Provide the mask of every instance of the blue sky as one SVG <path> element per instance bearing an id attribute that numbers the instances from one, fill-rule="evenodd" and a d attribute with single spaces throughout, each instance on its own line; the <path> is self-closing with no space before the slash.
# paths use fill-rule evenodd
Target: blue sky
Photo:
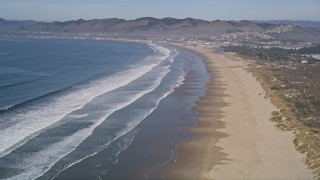
<path id="1" fill-rule="evenodd" d="M 126 19 L 135 19 L 141 17 L 149 16 L 161 18 L 166 17 L 170 17 L 181 18 L 190 17 L 208 20 L 215 20 L 217 19 L 226 20 L 305 20 L 320 21 L 320 0 L 0 0 L 0 17 L 5 19 L 16 20 L 29 19 L 33 20 L 50 21 L 56 20 L 61 21 L 76 19 L 110 18 L 114 17 Z"/>

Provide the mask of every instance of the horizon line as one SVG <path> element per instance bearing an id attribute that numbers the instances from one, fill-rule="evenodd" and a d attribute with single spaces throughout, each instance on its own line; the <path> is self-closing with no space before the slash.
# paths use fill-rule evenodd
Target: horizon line
<path id="1" fill-rule="evenodd" d="M 82 20 L 86 21 L 95 20 L 116 19 L 128 21 L 132 21 L 144 18 L 152 18 L 161 20 L 164 19 L 174 19 L 178 20 L 189 19 L 200 20 L 209 22 L 218 21 L 239 21 L 237 22 L 244 21 L 259 21 L 263 22 L 274 21 L 296 21 L 294 22 L 301 21 L 315 22 L 314 23 L 320 22 L 320 20 L 303 20 L 285 19 L 271 19 L 267 20 L 255 19 L 243 19 L 239 20 L 229 19 L 221 19 L 207 20 L 199 18 L 187 17 L 183 18 L 167 17 L 161 17 L 163 18 L 148 16 L 144 16 L 142 17 L 141 17 L 133 19 L 120 18 L 116 17 L 102 18 L 93 18 L 89 19 L 83 18 L 79 18 L 67 20 L 53 20 L 49 21 L 43 20 L 25 19 L 16 19 L 4 18 L 0 17 L 0 19 L 2 19 L 8 21 L 29 21 L 48 22 L 46 23 L 55 22 L 64 22 Z"/>

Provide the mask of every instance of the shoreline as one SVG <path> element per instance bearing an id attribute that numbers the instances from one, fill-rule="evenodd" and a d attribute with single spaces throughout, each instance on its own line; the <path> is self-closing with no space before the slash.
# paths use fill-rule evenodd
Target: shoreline
<path id="1" fill-rule="evenodd" d="M 269 100 L 264 98 L 265 92 L 253 75 L 245 70 L 248 66 L 248 62 L 238 57 L 224 53 L 217 53 L 205 48 L 185 46 L 179 46 L 188 49 L 202 56 L 207 67 L 208 72 L 211 77 L 208 87 L 206 95 L 198 100 L 197 105 L 193 109 L 201 114 L 197 120 L 198 126 L 188 129 L 197 136 L 196 137 L 179 145 L 177 152 L 178 155 L 175 163 L 166 170 L 165 175 L 165 179 L 268 179 L 313 179 L 312 173 L 303 162 L 304 155 L 296 151 L 293 141 L 294 135 L 289 132 L 284 132 L 276 128 L 274 123 L 269 120 L 272 112 L 278 110 Z"/>
<path id="2" fill-rule="evenodd" d="M 204 64 L 201 60 L 202 58 L 190 51 L 183 49 L 179 50 L 179 56 L 175 57 L 177 62 L 182 61 L 186 66 L 186 72 L 183 83 L 179 86 L 167 96 L 161 100 L 156 109 L 143 121 L 136 128 L 135 132 L 137 132 L 129 146 L 124 149 L 117 157 L 117 163 L 113 164 L 106 173 L 100 176 L 101 179 L 156 179 L 160 177 L 168 166 L 174 162 L 174 152 L 178 144 L 179 144 L 195 135 L 186 131 L 186 127 L 191 127 L 195 125 L 194 121 L 198 114 L 190 109 L 195 106 L 196 100 L 205 94 L 204 90 L 209 78 Z M 99 162 L 104 159 L 108 159 L 108 155 L 111 150 L 106 149 L 61 173 L 57 179 L 73 178 L 76 173 L 79 178 L 83 177 L 90 178 L 85 176 L 87 171 L 94 172 L 101 169 L 106 170 L 102 167 L 108 164 L 97 167 L 92 166 L 93 162 Z M 174 70 L 178 64 L 171 65 Z"/>

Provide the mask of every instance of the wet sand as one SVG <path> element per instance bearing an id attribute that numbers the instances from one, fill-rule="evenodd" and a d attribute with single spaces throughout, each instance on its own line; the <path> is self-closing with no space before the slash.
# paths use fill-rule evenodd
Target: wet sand
<path id="1" fill-rule="evenodd" d="M 194 110 L 199 112 L 200 116 L 197 121 L 199 125 L 189 130 L 197 135 L 195 138 L 179 145 L 177 152 L 178 154 L 176 162 L 169 167 L 165 174 L 165 179 L 300 179 L 313 179 L 312 173 L 303 162 L 304 155 L 296 151 L 293 142 L 293 134 L 289 132 L 284 132 L 275 127 L 275 124 L 269 120 L 271 116 L 271 112 L 277 110 L 275 106 L 269 100 L 264 98 L 264 91 L 256 79 L 244 69 L 248 66 L 246 61 L 233 55 L 223 53 L 217 53 L 204 48 L 189 47 L 185 47 L 203 56 L 206 62 L 207 68 L 211 78 L 206 95 L 199 100 Z"/>
<path id="2" fill-rule="evenodd" d="M 113 143 L 107 148 L 71 167 L 62 172 L 55 180 L 76 179 L 128 179 L 132 180 L 153 179 L 160 179 L 167 166 L 173 162 L 175 149 L 182 142 L 195 136 L 185 130 L 187 127 L 191 127 L 195 125 L 195 120 L 198 116 L 198 113 L 190 110 L 194 106 L 197 99 L 205 94 L 204 90 L 209 78 L 204 64 L 201 60 L 202 58 L 194 53 L 184 49 L 179 49 L 179 56 L 174 60 L 177 62 L 182 61 L 186 71 L 184 83 L 163 99 L 161 101 L 153 112 L 134 129 L 120 141 Z M 166 87 L 162 86 L 156 90 L 157 95 L 161 95 L 161 89 Z M 168 79 L 163 79 L 163 84 L 167 83 L 170 77 L 169 75 Z M 125 115 L 121 117 L 118 115 L 118 119 L 130 117 Z M 138 110 L 140 107 L 130 109 L 133 111 Z M 114 156 L 113 154 L 118 152 L 121 154 Z M 131 141 L 130 145 L 125 145 Z"/>

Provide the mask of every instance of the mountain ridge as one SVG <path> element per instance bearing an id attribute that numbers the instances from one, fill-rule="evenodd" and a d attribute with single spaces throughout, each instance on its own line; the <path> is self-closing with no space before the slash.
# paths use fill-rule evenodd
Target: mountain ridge
<path id="1" fill-rule="evenodd" d="M 271 31 L 282 26 L 282 23 L 276 24 L 265 22 L 253 22 L 245 20 L 237 21 L 231 21 L 219 20 L 209 21 L 191 18 L 178 19 L 169 17 L 164 18 L 144 17 L 132 20 L 128 20 L 116 18 L 86 20 L 80 19 L 61 22 L 57 21 L 49 22 L 23 21 L 8 21 L 0 18 L 0 33 L 71 33 L 90 33 L 103 34 L 109 36 L 136 38 L 146 38 L 150 37 L 157 38 L 204 38 L 208 39 L 226 34 L 234 33 L 257 32 L 264 32 Z M 304 27 L 297 25 L 293 25 L 290 31 L 278 33 L 272 33 L 279 37 L 284 37 L 288 39 L 293 39 L 320 40 L 320 29 L 312 27 Z"/>
<path id="2" fill-rule="evenodd" d="M 35 24 L 39 23 L 39 21 L 27 20 L 17 21 L 19 20 L 6 20 L 2 18 L 0 18 L 0 33 L 8 33 L 18 31 L 21 27 L 34 25 Z"/>
<path id="3" fill-rule="evenodd" d="M 280 24 L 293 24 L 303 27 L 320 27 L 320 22 L 316 21 L 300 20 L 260 20 L 262 21 L 256 20 L 249 20 L 249 22 L 258 23 L 263 23 Z"/>

